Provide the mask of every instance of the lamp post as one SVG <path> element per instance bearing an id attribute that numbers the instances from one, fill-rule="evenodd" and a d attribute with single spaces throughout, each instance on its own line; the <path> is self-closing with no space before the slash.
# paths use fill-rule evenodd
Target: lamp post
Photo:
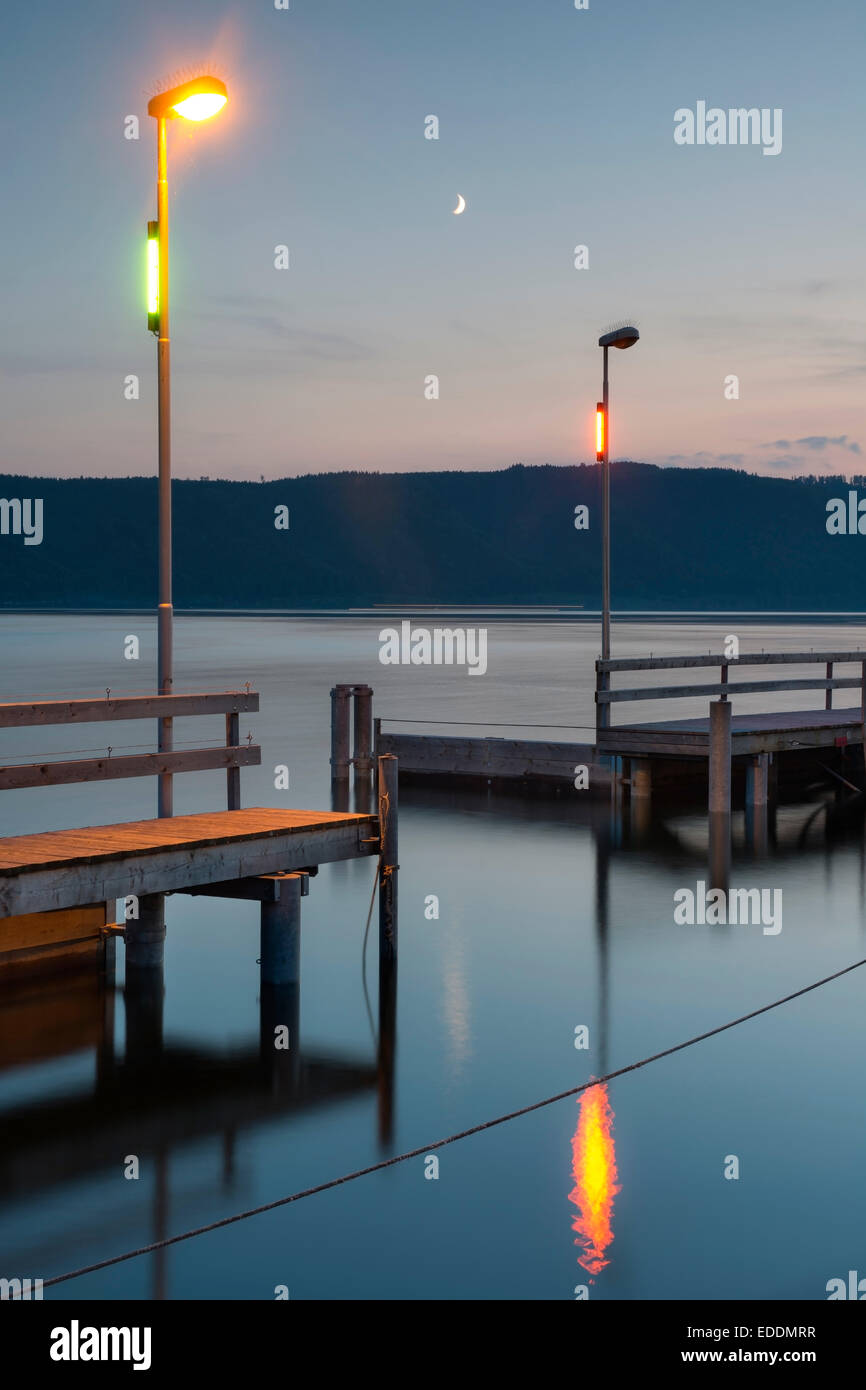
<path id="1" fill-rule="evenodd" d="M 217 114 L 227 102 L 226 86 L 217 78 L 202 76 L 156 96 L 148 103 L 148 113 L 157 120 L 157 221 L 148 223 L 148 330 L 157 335 L 158 407 L 158 531 L 159 559 L 158 616 L 158 694 L 171 695 L 173 683 L 172 622 L 172 556 L 169 297 L 167 138 L 167 122 L 177 116 L 198 122 Z M 158 815 L 164 817 L 172 816 L 172 774 L 162 772 L 159 776 Z M 160 751 L 171 751 L 173 741 L 172 718 L 161 718 L 159 722 L 158 747 Z"/>
<path id="2" fill-rule="evenodd" d="M 610 658 L 610 500 L 609 417 L 608 350 L 610 346 L 626 350 L 639 340 L 638 329 L 633 326 L 623 326 L 601 335 L 597 343 L 603 350 L 603 401 L 597 405 L 596 420 L 596 459 L 603 464 L 602 487 L 603 592 L 602 599 L 602 660 Z"/>

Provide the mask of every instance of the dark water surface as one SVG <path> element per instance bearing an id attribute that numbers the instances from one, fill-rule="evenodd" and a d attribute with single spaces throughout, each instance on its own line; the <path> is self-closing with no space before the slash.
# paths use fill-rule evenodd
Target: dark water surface
<path id="1" fill-rule="evenodd" d="M 103 1045 L 67 1051 L 62 999 L 38 1002 L 25 1030 L 0 1002 L 0 1275 L 44 1278 L 307 1187 L 556 1093 L 700 1033 L 866 956 L 863 825 L 802 804 L 779 808 L 776 846 L 761 860 L 735 848 L 733 885 L 784 890 L 783 930 L 674 925 L 673 892 L 704 877 L 705 820 L 696 812 L 669 816 L 641 843 L 611 827 L 609 812 L 572 793 L 552 802 L 465 792 L 406 790 L 400 809 L 400 964 L 392 1136 L 382 1143 L 373 1038 L 362 986 L 361 948 L 374 871 L 373 860 L 323 867 L 304 902 L 300 1026 L 305 1082 L 282 1108 L 254 1070 L 259 1040 L 258 905 L 178 896 L 168 899 L 163 1060 L 128 1049 L 121 989 Z M 60 1286 L 61 1296 L 271 1299 L 282 1284 L 293 1298 L 571 1298 L 580 1284 L 595 1298 L 824 1299 L 827 1280 L 866 1268 L 866 1128 L 861 1070 L 866 1048 L 866 967 L 763 1016 L 609 1084 L 616 1176 L 602 1107 L 576 1147 L 580 1107 L 573 1097 L 438 1151 L 439 1180 L 427 1180 L 423 1156 L 282 1209 Z M 491 621 L 487 673 L 379 665 L 378 618 L 199 617 L 177 620 L 177 688 L 234 689 L 248 681 L 261 692 L 261 714 L 240 720 L 262 746 L 262 766 L 242 773 L 243 804 L 329 808 L 329 689 L 334 682 L 369 682 L 379 715 L 445 728 L 455 721 L 556 725 L 540 737 L 591 739 L 597 628 L 585 622 Z M 155 626 L 150 616 L 2 616 L 2 699 L 151 690 L 155 682 Z M 720 651 L 724 635 L 739 631 L 743 652 L 862 647 L 862 630 L 850 624 L 661 620 L 616 626 L 615 655 Z M 0 835 L 155 815 L 152 778 L 93 786 L 6 793 L 0 799 Z M 0 762 L 132 745 L 153 746 L 148 722 L 1 734 Z M 211 772 L 175 779 L 177 813 L 224 806 L 225 775 Z M 591 1195 L 611 1220 L 596 1274 L 587 1269 L 588 1238 L 573 1228 Z M 176 741 L 221 742 L 222 719 L 177 721 Z M 138 1100 L 130 1112 L 111 1070 L 127 1071 Z M 818 694 L 777 698 L 776 708 L 821 704 Z M 123 637 L 140 636 L 142 659 L 123 660 Z M 367 971 L 375 1018 L 375 917 Z M 274 790 L 274 766 L 289 765 L 290 791 Z M 140 1155 L 140 1179 L 123 1178 L 128 1154 Z M 573 1046 L 578 1026 L 589 1026 L 589 1050 Z M 425 918 L 425 899 L 438 896 L 439 920 Z M 730 1155 L 739 1159 L 739 1179 L 724 1178 Z M 705 712 L 680 701 L 676 715 Z"/>

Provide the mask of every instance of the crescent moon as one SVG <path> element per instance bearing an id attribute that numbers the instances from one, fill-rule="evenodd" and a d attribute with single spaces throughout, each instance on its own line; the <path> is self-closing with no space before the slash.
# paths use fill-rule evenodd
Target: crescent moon
<path id="1" fill-rule="evenodd" d="M 458 195 L 458 205 L 453 211 L 454 215 L 458 215 L 462 214 L 466 206 L 466 201 L 463 195 Z"/>

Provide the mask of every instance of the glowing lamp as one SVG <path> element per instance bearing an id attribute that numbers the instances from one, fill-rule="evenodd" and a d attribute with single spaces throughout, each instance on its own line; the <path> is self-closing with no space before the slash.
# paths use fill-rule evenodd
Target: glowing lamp
<path id="1" fill-rule="evenodd" d="M 598 462 L 603 462 L 605 446 L 605 409 L 603 403 L 598 403 L 596 413 L 596 456 Z"/>
<path id="2" fill-rule="evenodd" d="M 223 82 L 211 76 L 203 76 L 173 88 L 152 98 L 148 105 L 148 113 L 158 119 L 178 116 L 197 122 L 208 119 L 217 114 L 227 102 L 227 89 Z"/>

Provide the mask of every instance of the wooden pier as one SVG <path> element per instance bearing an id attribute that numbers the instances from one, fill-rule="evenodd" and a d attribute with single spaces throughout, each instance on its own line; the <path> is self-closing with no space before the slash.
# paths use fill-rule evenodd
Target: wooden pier
<path id="1" fill-rule="evenodd" d="M 862 749 L 866 714 L 866 651 L 748 654 L 737 658 L 720 655 L 597 660 L 596 664 L 596 735 L 594 743 L 491 736 L 460 737 L 438 734 L 404 734 L 375 719 L 376 753 L 391 752 L 399 758 L 401 779 L 444 783 L 470 780 L 477 783 L 543 789 L 576 797 L 620 797 L 647 800 L 656 788 L 705 789 L 708 811 L 730 813 L 733 784 L 744 783 L 746 807 L 764 804 L 774 793 L 780 770 L 787 774 L 811 756 L 814 768 L 824 767 L 830 777 L 863 779 Z M 707 700 L 705 716 L 612 724 L 613 706 L 654 701 L 666 705 L 683 698 Z M 732 714 L 733 701 L 743 696 L 792 691 L 819 691 L 824 693 L 824 708 Z M 665 672 L 716 667 L 720 677 L 714 682 L 615 688 L 614 679 L 631 672 Z M 756 668 L 812 667 L 807 677 L 792 677 L 787 673 L 751 680 Z M 833 691 L 856 690 L 860 699 L 854 707 L 833 709 Z M 854 674 L 838 674 L 838 668 L 854 666 Z M 587 770 L 585 780 L 577 776 L 579 768 Z M 857 748 L 856 760 L 847 751 Z"/>
<path id="2" fill-rule="evenodd" d="M 335 810 L 317 811 L 263 807 L 240 809 L 240 767 L 261 763 L 261 749 L 251 741 L 241 744 L 239 715 L 259 709 L 259 694 L 248 690 L 170 695 L 95 698 L 0 705 L 0 729 L 155 718 L 161 728 L 179 717 L 220 714 L 226 718 L 224 746 L 116 756 L 110 747 L 105 757 L 0 767 L 0 791 L 149 775 L 159 777 L 163 804 L 171 802 L 171 779 L 176 773 L 225 768 L 227 810 L 0 838 L 0 972 L 41 965 L 65 968 L 109 962 L 117 935 L 125 939 L 127 966 L 161 969 L 164 947 L 166 894 L 192 893 L 260 902 L 262 982 L 275 987 L 295 983 L 299 969 L 300 898 L 308 893 L 309 878 L 325 863 L 378 855 L 380 862 L 380 956 L 394 966 L 396 959 L 396 851 L 397 785 L 394 759 L 382 758 L 379 767 L 379 801 L 387 816 Z M 358 742 L 356 772 L 369 780 L 371 753 L 369 736 L 365 753 Z M 121 924 L 113 922 L 117 900 L 129 905 Z"/>

